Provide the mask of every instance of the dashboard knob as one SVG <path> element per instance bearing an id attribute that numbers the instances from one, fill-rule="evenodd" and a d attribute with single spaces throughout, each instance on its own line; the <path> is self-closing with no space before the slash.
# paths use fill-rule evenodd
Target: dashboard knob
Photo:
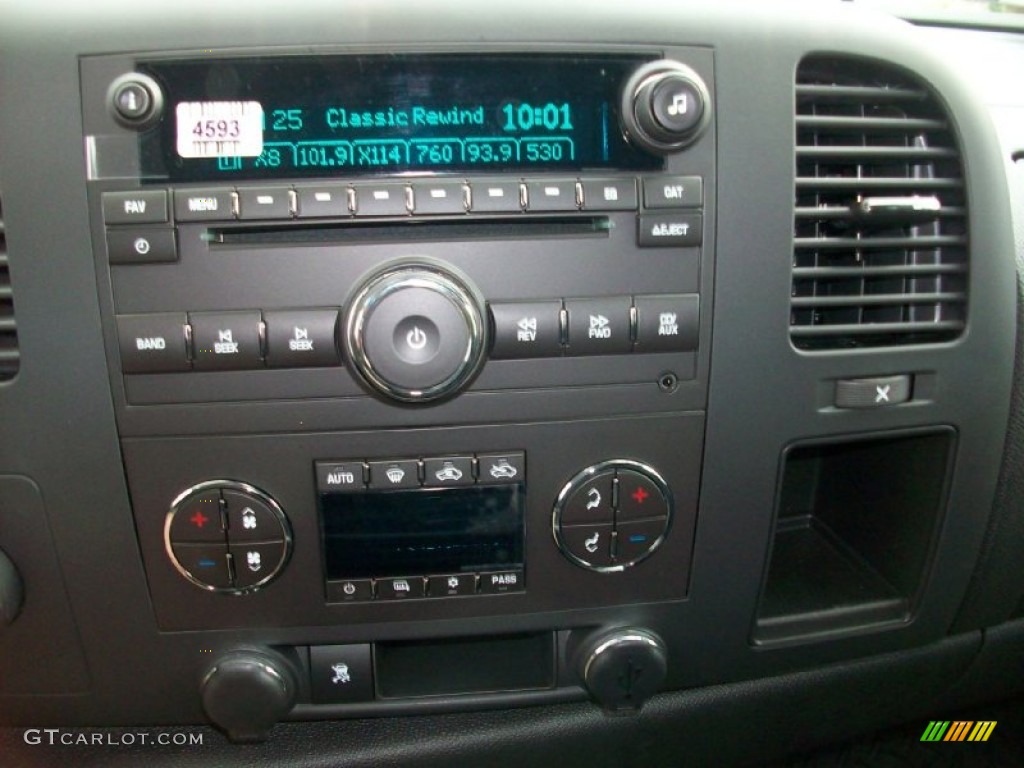
<path id="1" fill-rule="evenodd" d="M 20 575 L 14 564 L 4 552 L 0 549 L 0 629 L 9 625 L 16 619 L 21 610 L 24 597 L 24 586 Z"/>
<path id="2" fill-rule="evenodd" d="M 668 154 L 679 150 L 696 140 L 711 120 L 711 103 L 709 91 L 700 76 L 689 67 L 676 61 L 662 60 L 649 63 L 637 69 L 627 82 L 623 90 L 621 110 L 624 130 L 631 140 L 642 148 L 656 154 Z"/>
<path id="3" fill-rule="evenodd" d="M 667 653 L 663 641 L 650 630 L 624 628 L 600 635 L 585 645 L 581 658 L 580 673 L 585 687 L 596 703 L 609 713 L 627 713 L 637 711 L 663 684 L 667 670 Z"/>
<path id="4" fill-rule="evenodd" d="M 201 695 L 204 710 L 210 720 L 234 742 L 253 742 L 263 740 L 271 728 L 292 709 L 296 699 L 297 682 L 294 674 L 284 660 L 269 652 L 251 651 L 236 651 L 228 654 L 214 664 L 205 675 L 201 684 Z"/>
<path id="5" fill-rule="evenodd" d="M 483 365 L 488 333 L 482 297 L 468 279 L 457 274 L 450 268 L 428 260 L 391 265 L 377 272 L 363 283 L 351 300 L 344 328 L 343 346 L 355 372 L 371 389 L 392 399 L 410 403 L 424 403 L 449 397 L 466 386 Z"/>

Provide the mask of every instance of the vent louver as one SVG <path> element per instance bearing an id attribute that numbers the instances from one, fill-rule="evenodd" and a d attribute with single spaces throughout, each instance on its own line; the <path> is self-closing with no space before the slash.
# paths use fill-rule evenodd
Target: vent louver
<path id="1" fill-rule="evenodd" d="M 801 62 L 796 79 L 796 186 L 790 335 L 796 347 L 807 350 L 886 346 L 947 341 L 958 337 L 965 327 L 968 249 L 966 204 L 960 157 L 948 118 L 933 94 L 920 82 L 900 70 L 857 59 L 814 56 Z"/>
<path id="2" fill-rule="evenodd" d="M 4 223 L 2 196 L 0 196 L 0 381 L 13 378 L 18 371 L 19 363 L 19 356 L 16 325 L 6 243 L 6 233 Z"/>

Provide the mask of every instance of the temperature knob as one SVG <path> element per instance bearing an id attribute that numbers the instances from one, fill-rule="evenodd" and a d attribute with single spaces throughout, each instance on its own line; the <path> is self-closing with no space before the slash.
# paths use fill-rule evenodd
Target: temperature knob
<path id="1" fill-rule="evenodd" d="M 632 141 L 648 151 L 658 154 L 666 154 L 680 150 L 697 139 L 710 121 L 711 111 L 710 93 L 700 76 L 690 68 L 678 62 L 663 59 L 640 67 L 627 82 L 623 91 L 621 112 L 625 131 Z"/>

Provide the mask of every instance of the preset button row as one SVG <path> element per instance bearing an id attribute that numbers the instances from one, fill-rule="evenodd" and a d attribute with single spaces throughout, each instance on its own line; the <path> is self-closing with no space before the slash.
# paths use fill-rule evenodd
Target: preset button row
<path id="1" fill-rule="evenodd" d="M 343 182 L 242 187 L 202 187 L 130 191 L 102 193 L 103 219 L 107 225 L 162 224 L 174 219 L 181 222 L 377 216 L 434 215 L 438 214 L 636 210 L 640 206 L 636 179 L 632 177 L 507 179 L 494 178 L 418 180 L 406 183 L 392 181 L 347 183 Z M 698 176 L 674 176 L 660 175 L 641 178 L 644 205 L 647 209 L 698 208 L 703 204 L 703 179 Z"/>

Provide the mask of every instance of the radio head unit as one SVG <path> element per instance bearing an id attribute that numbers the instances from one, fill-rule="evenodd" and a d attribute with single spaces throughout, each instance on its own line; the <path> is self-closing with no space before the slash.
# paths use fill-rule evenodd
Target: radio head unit
<path id="1" fill-rule="evenodd" d="M 623 135 L 620 117 L 621 90 L 628 76 L 651 57 L 613 54 L 583 56 L 491 54 L 413 54 L 223 59 L 149 62 L 138 69 L 155 81 L 169 112 L 156 129 L 141 135 L 142 179 L 181 182 L 299 178 L 315 176 L 517 172 L 590 169 L 649 171 L 662 169 L 663 160 L 632 145 Z"/>

